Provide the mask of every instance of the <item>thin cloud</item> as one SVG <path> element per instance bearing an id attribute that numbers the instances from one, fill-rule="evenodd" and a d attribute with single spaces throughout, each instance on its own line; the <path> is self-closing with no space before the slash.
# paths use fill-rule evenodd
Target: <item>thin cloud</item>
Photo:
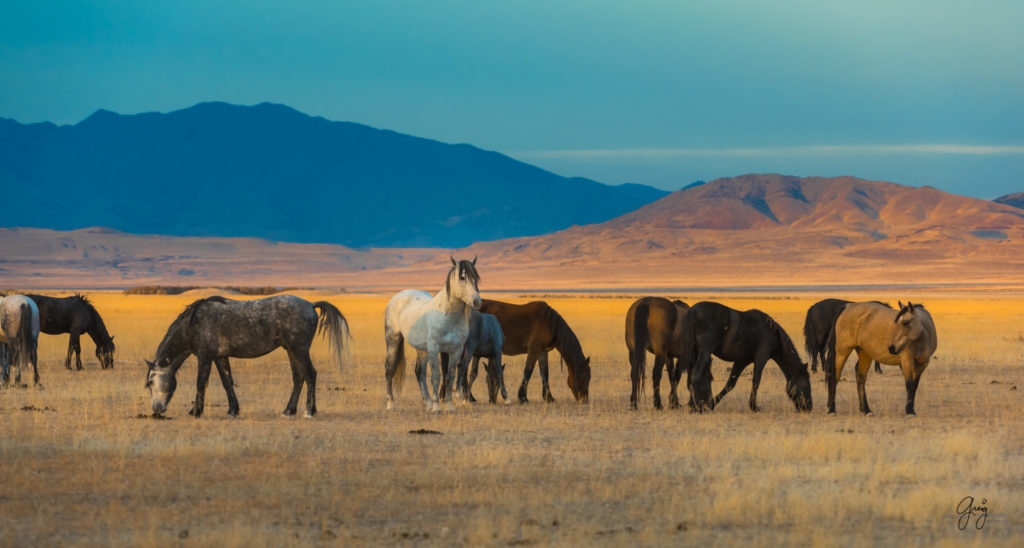
<path id="1" fill-rule="evenodd" d="M 540 150 L 510 152 L 511 155 L 522 158 L 567 159 L 661 159 L 696 157 L 760 157 L 793 156 L 886 155 L 957 155 L 972 156 L 1015 155 L 1024 154 L 1024 146 L 1016 145 L 985 146 L 981 145 L 946 144 L 893 144 L 889 145 L 814 145 L 748 148 L 638 148 L 616 149 Z"/>

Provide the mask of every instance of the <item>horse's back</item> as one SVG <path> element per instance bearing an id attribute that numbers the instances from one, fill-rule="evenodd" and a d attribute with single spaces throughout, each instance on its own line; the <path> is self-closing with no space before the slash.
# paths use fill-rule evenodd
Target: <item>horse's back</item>
<path id="1" fill-rule="evenodd" d="M 671 301 L 661 297 L 649 296 L 636 300 L 627 312 L 626 331 L 626 338 L 627 346 L 632 350 L 645 350 L 658 354 L 664 352 L 674 355 L 679 353 L 678 344 L 673 344 L 681 337 L 682 319 L 690 307 L 680 301 Z M 645 329 L 646 333 L 637 333 L 641 329 Z M 642 349 L 634 348 L 639 345 L 643 345 Z"/>
<path id="2" fill-rule="evenodd" d="M 888 353 L 888 348 L 897 311 L 881 303 L 873 301 L 849 303 L 837 317 L 835 326 L 837 347 L 841 349 L 856 348 L 882 363 L 889 364 L 898 363 L 897 358 Z"/>

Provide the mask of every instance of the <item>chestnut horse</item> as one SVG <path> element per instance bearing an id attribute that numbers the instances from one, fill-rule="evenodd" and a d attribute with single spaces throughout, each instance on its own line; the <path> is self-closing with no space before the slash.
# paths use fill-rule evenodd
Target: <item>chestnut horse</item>
<path id="1" fill-rule="evenodd" d="M 548 379 L 548 352 L 556 348 L 567 365 L 567 383 L 577 402 L 585 403 L 589 402 L 589 385 L 591 376 L 590 359 L 584 356 L 579 340 L 565 321 L 553 308 L 543 301 L 536 301 L 520 305 L 491 300 L 483 299 L 479 311 L 497 316 L 505 339 L 501 353 L 511 356 L 527 354 L 522 383 L 518 393 L 519 402 L 527 403 L 527 387 L 535 365 L 539 363 L 542 382 L 542 396 L 546 402 L 553 402 Z"/>

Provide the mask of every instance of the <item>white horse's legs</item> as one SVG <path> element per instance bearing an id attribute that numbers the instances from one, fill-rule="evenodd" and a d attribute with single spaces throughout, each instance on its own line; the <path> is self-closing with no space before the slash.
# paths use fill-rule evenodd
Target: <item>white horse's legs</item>
<path id="1" fill-rule="evenodd" d="M 431 384 L 433 388 L 433 393 L 431 397 L 431 402 L 430 411 L 435 412 L 440 412 L 439 399 L 439 395 L 441 375 L 439 360 L 439 347 L 436 345 L 429 345 L 427 352 L 427 358 L 430 365 L 431 380 Z"/>
<path id="2" fill-rule="evenodd" d="M 429 409 L 430 407 L 431 399 L 426 380 L 426 373 L 425 369 L 426 365 L 426 354 L 422 351 L 417 351 L 417 357 L 415 367 L 415 371 L 417 379 L 421 392 L 421 398 L 424 405 Z"/>

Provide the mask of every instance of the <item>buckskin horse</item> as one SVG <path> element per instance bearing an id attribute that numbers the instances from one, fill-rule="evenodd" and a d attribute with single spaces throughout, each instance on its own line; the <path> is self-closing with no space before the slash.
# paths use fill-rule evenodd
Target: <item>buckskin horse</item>
<path id="1" fill-rule="evenodd" d="M 872 360 L 888 365 L 899 365 L 904 375 L 907 397 L 905 411 L 907 415 L 915 415 L 914 402 L 919 380 L 937 347 L 937 337 L 933 320 L 923 305 L 908 302 L 905 306 L 900 302 L 898 311 L 876 302 L 849 303 L 838 318 L 830 340 L 826 365 L 826 378 L 828 385 L 828 413 L 835 413 L 835 393 L 837 381 L 851 352 L 856 350 L 858 355 L 856 374 L 860 409 L 863 414 L 871 414 L 865 391 L 865 381 Z"/>
<path id="2" fill-rule="evenodd" d="M 73 353 L 77 370 L 82 370 L 80 335 L 86 332 L 96 345 L 95 353 L 102 369 L 113 369 L 115 346 L 100 315 L 92 304 L 85 296 L 78 294 L 61 298 L 32 294 L 28 295 L 38 305 L 41 332 L 50 335 L 69 333 L 68 347 L 64 364 L 68 370 L 72 370 L 71 362 Z"/>
<path id="3" fill-rule="evenodd" d="M 852 301 L 831 298 L 820 301 L 809 307 L 805 320 L 803 331 L 805 342 L 805 348 L 811 358 L 811 371 L 816 373 L 820 359 L 824 371 L 829 337 L 835 325 L 836 320 L 843 310 Z M 875 362 L 875 373 L 882 373 L 879 363 Z"/>
<path id="4" fill-rule="evenodd" d="M 684 352 L 676 367 L 677 384 L 682 371 L 692 372 L 692 380 L 687 382 L 691 392 L 690 408 L 699 411 L 713 408 L 735 385 L 742 371 L 753 362 L 754 368 L 749 407 L 754 413 L 760 410 L 757 404 L 757 393 L 764 367 L 769 359 L 776 362 L 786 379 L 786 392 L 798 411 L 810 411 L 812 407 L 811 391 L 807 364 L 803 363 L 790 337 L 769 315 L 759 310 L 739 311 L 718 303 L 703 301 L 692 306 L 683 319 Z M 712 379 L 710 368 L 712 355 L 733 363 L 727 384 L 712 400 L 710 385 Z"/>
<path id="5" fill-rule="evenodd" d="M 479 311 L 496 316 L 500 324 L 505 340 L 502 352 L 505 356 L 527 355 L 522 381 L 518 394 L 520 403 L 528 403 L 527 387 L 535 365 L 539 363 L 542 382 L 542 396 L 545 402 L 553 402 L 548 380 L 548 352 L 557 349 L 567 366 L 567 383 L 577 402 L 586 404 L 589 400 L 589 385 L 591 376 L 590 359 L 584 356 L 579 340 L 565 321 L 553 308 L 543 301 L 536 301 L 520 305 L 487 299 L 483 299 Z"/>
<path id="6" fill-rule="evenodd" d="M 652 371 L 653 392 L 653 404 L 656 409 L 662 409 L 660 386 L 663 366 L 666 370 L 670 384 L 669 405 L 673 408 L 679 407 L 675 370 L 675 363 L 683 351 L 682 320 L 690 307 L 681 301 L 649 296 L 640 298 L 632 304 L 627 313 L 625 324 L 625 340 L 629 355 L 631 384 L 630 405 L 631 409 L 637 409 L 638 396 L 643 387 L 645 379 L 646 352 L 651 352 L 656 357 Z"/>

